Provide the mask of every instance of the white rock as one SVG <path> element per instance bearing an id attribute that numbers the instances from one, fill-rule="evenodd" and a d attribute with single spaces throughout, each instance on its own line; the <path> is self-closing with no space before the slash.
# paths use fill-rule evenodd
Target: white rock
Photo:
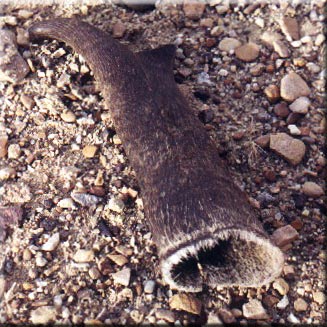
<path id="1" fill-rule="evenodd" d="M 54 234 L 47 240 L 47 242 L 42 245 L 41 249 L 44 251 L 52 251 L 57 247 L 60 242 L 60 235 L 58 232 Z"/>
<path id="2" fill-rule="evenodd" d="M 36 309 L 31 311 L 31 314 L 30 319 L 33 325 L 34 324 L 47 324 L 47 323 L 55 321 L 56 317 L 56 309 L 52 306 L 42 306 L 44 307 L 39 307 Z"/>
<path id="3" fill-rule="evenodd" d="M 72 209 L 75 208 L 74 201 L 70 198 L 65 198 L 63 199 L 58 202 L 58 206 L 62 208 L 68 209 Z"/>
<path id="4" fill-rule="evenodd" d="M 123 201 L 121 199 L 115 198 L 111 198 L 109 201 L 108 205 L 109 209 L 115 212 L 119 213 L 123 212 L 125 206 Z"/>
<path id="5" fill-rule="evenodd" d="M 73 200 L 80 204 L 80 205 L 88 207 L 94 205 L 98 204 L 101 200 L 100 198 L 94 195 L 82 193 L 71 193 L 71 198 L 72 196 Z"/>
<path id="6" fill-rule="evenodd" d="M 154 290 L 155 286 L 155 281 L 151 280 L 147 280 L 144 284 L 144 292 L 148 294 L 152 294 Z"/>
<path id="7" fill-rule="evenodd" d="M 266 319 L 268 318 L 268 314 L 267 314 L 265 309 L 263 308 L 262 304 L 259 300 L 255 299 L 251 299 L 248 303 L 243 304 L 242 308 L 244 317 L 250 319 Z"/>
<path id="8" fill-rule="evenodd" d="M 289 300 L 287 296 L 288 295 L 284 295 L 282 299 L 277 303 L 277 308 L 281 309 L 285 309 L 289 304 Z"/>
<path id="9" fill-rule="evenodd" d="M 303 96 L 297 98 L 289 107 L 290 110 L 296 113 L 305 114 L 308 112 L 308 109 L 310 105 L 310 101 L 307 97 Z"/>
<path id="10" fill-rule="evenodd" d="M 316 74 L 320 72 L 321 70 L 320 66 L 314 63 L 310 62 L 306 64 L 307 69 L 312 73 Z"/>
<path id="11" fill-rule="evenodd" d="M 287 318 L 287 322 L 288 321 L 291 323 L 295 324 L 299 324 L 300 322 L 300 320 L 292 313 L 290 313 Z"/>
<path id="12" fill-rule="evenodd" d="M 44 267 L 47 263 L 47 260 L 43 257 L 41 253 L 37 253 L 35 261 L 36 265 L 36 266 L 40 267 Z"/>
<path id="13" fill-rule="evenodd" d="M 128 286 L 130 281 L 131 271 L 131 269 L 129 268 L 124 268 L 126 269 L 122 269 L 122 270 L 112 274 L 112 276 L 114 280 L 115 283 L 118 284 L 125 286 Z"/>
<path id="14" fill-rule="evenodd" d="M 301 131 L 296 125 L 292 124 L 288 125 L 288 128 L 290 132 L 290 134 L 295 135 L 301 135 Z"/>
<path id="15" fill-rule="evenodd" d="M 241 42 L 238 40 L 234 38 L 230 38 L 226 37 L 227 38 L 222 39 L 219 44 L 218 46 L 219 50 L 229 52 L 232 50 L 233 50 L 241 45 Z"/>
<path id="16" fill-rule="evenodd" d="M 94 253 L 92 250 L 80 249 L 74 254 L 73 260 L 78 263 L 85 263 L 90 262 L 94 260 Z"/>

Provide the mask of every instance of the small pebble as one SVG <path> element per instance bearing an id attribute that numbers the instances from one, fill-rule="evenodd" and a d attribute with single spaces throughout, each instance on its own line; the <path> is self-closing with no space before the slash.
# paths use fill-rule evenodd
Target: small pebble
<path id="1" fill-rule="evenodd" d="M 154 292 L 155 286 L 156 285 L 155 281 L 151 280 L 147 280 L 146 282 L 145 280 L 144 287 L 144 292 L 147 294 L 152 294 Z"/>
<path id="2" fill-rule="evenodd" d="M 314 182 L 305 182 L 302 187 L 302 192 L 306 195 L 313 198 L 318 198 L 325 194 L 323 188 L 316 183 Z"/>
<path id="3" fill-rule="evenodd" d="M 0 169 L 0 181 L 4 181 L 10 179 L 12 179 L 16 177 L 16 170 L 14 168 L 10 167 L 7 167 Z"/>
<path id="4" fill-rule="evenodd" d="M 37 253 L 35 261 L 36 265 L 36 266 L 40 267 L 44 267 L 47 263 L 47 260 L 43 257 L 41 253 Z"/>
<path id="5" fill-rule="evenodd" d="M 89 276 L 94 280 L 99 279 L 101 276 L 101 274 L 99 270 L 95 267 L 91 267 L 91 269 L 89 271 Z"/>
<path id="6" fill-rule="evenodd" d="M 237 58 L 243 61 L 247 62 L 251 62 L 255 60 L 259 55 L 260 49 L 258 45 L 254 43 L 247 43 L 235 49 L 235 54 Z"/>
<path id="7" fill-rule="evenodd" d="M 219 50 L 229 52 L 240 46 L 241 46 L 241 42 L 238 40 L 234 38 L 225 38 L 221 40 L 218 46 Z"/>
<path id="8" fill-rule="evenodd" d="M 123 37 L 126 31 L 126 26 L 122 22 L 118 22 L 113 25 L 113 32 L 112 34 L 114 38 L 119 38 Z"/>
<path id="9" fill-rule="evenodd" d="M 290 41 L 293 40 L 297 40 L 300 38 L 299 27 L 298 23 L 296 19 L 297 18 L 287 17 L 289 16 L 284 16 L 280 21 L 279 23 L 282 31 Z"/>
<path id="10" fill-rule="evenodd" d="M 325 302 L 326 298 L 324 292 L 318 291 L 317 292 L 313 292 L 313 300 L 320 305 L 323 305 Z"/>
<path id="11" fill-rule="evenodd" d="M 255 299 L 252 299 L 248 302 L 244 304 L 243 304 L 242 308 L 244 317 L 249 319 L 262 320 L 260 319 L 265 320 L 269 317 L 266 311 L 259 300 Z"/>
<path id="12" fill-rule="evenodd" d="M 46 241 L 47 242 L 43 244 L 41 248 L 44 251 L 48 251 L 50 252 L 56 249 L 60 242 L 60 235 L 58 232 L 54 234 Z"/>
<path id="13" fill-rule="evenodd" d="M 119 284 L 124 286 L 128 286 L 130 281 L 131 273 L 131 269 L 129 268 L 124 268 L 126 269 L 122 269 L 122 270 L 112 274 L 113 279 L 115 283 L 115 284 Z"/>
<path id="14" fill-rule="evenodd" d="M 202 302 L 196 298 L 193 294 L 189 293 L 188 294 L 180 293 L 172 296 L 169 302 L 171 309 L 182 311 L 185 311 L 196 315 L 200 315 L 202 308 Z"/>
<path id="15" fill-rule="evenodd" d="M 173 312 L 169 310 L 163 309 L 157 309 L 155 313 L 155 315 L 157 319 L 161 319 L 171 323 L 174 323 L 175 321 L 175 316 L 174 312 Z"/>
<path id="16" fill-rule="evenodd" d="M 297 298 L 299 299 L 296 299 L 294 303 L 294 307 L 295 311 L 299 312 L 306 311 L 308 307 L 308 306 L 307 302 L 303 299 L 301 298 Z"/>
<path id="17" fill-rule="evenodd" d="M 301 131 L 296 125 L 292 124 L 290 124 L 289 126 L 288 124 L 288 128 L 289 130 L 291 135 L 301 135 Z"/>
<path id="18" fill-rule="evenodd" d="M 285 309 L 289 304 L 289 300 L 287 296 L 288 295 L 284 295 L 282 299 L 277 303 L 276 307 L 279 309 Z"/>
<path id="19" fill-rule="evenodd" d="M 291 72 L 282 78 L 280 90 L 281 96 L 284 99 L 291 102 L 302 96 L 308 96 L 310 93 L 310 89 L 305 81 L 297 74 L 293 72 Z"/>
<path id="20" fill-rule="evenodd" d="M 278 117 L 285 118 L 289 116 L 290 111 L 286 102 L 280 102 L 274 106 L 274 112 Z"/>
<path id="21" fill-rule="evenodd" d="M 190 2 L 186 1 L 188 2 L 184 2 L 183 6 L 183 10 L 186 17 L 192 20 L 199 20 L 201 17 L 205 9 L 205 3 L 201 2 Z"/>
<path id="22" fill-rule="evenodd" d="M 119 266 L 124 266 L 127 262 L 128 264 L 128 259 L 123 255 L 112 254 L 108 254 L 107 257 L 112 261 Z"/>
<path id="23" fill-rule="evenodd" d="M 93 158 L 95 155 L 98 149 L 98 147 L 94 145 L 87 145 L 83 148 L 82 152 L 85 158 Z"/>
<path id="24" fill-rule="evenodd" d="M 108 207 L 109 209 L 113 211 L 118 213 L 122 213 L 124 209 L 125 206 L 123 201 L 118 198 L 112 198 L 109 200 Z"/>
<path id="25" fill-rule="evenodd" d="M 41 306 L 36 309 L 31 311 L 30 320 L 32 324 L 47 324 L 51 322 L 55 322 L 56 316 L 56 311 L 55 307 L 51 306 Z"/>
<path id="26" fill-rule="evenodd" d="M 282 247 L 292 242 L 298 238 L 299 236 L 298 232 L 290 225 L 286 225 L 286 226 L 281 227 L 274 231 L 271 238 L 277 246 Z"/>
<path id="27" fill-rule="evenodd" d="M 100 198 L 94 195 L 82 193 L 76 193 L 74 192 L 70 194 L 73 200 L 81 205 L 81 206 L 86 207 L 90 207 L 90 206 L 98 204 L 101 200 Z"/>
<path id="28" fill-rule="evenodd" d="M 274 103 L 275 102 L 280 98 L 280 93 L 279 88 L 275 85 L 270 85 L 264 89 L 264 92 L 270 102 Z"/>
<path id="29" fill-rule="evenodd" d="M 277 40 L 273 42 L 273 47 L 275 52 L 276 51 L 281 58 L 285 58 L 289 57 L 290 53 L 287 46 L 286 46 L 284 42 L 280 40 Z"/>
<path id="30" fill-rule="evenodd" d="M 310 105 L 310 100 L 306 97 L 302 96 L 298 98 L 289 106 L 289 107 L 292 112 L 303 114 L 306 114 Z"/>
<path id="31" fill-rule="evenodd" d="M 273 288 L 278 291 L 280 295 L 285 295 L 287 294 L 289 290 L 289 286 L 287 282 L 282 278 L 277 278 L 273 283 Z"/>
<path id="32" fill-rule="evenodd" d="M 61 200 L 57 203 L 58 207 L 66 209 L 71 209 L 75 208 L 74 201 L 70 198 L 65 198 Z"/>
<path id="33" fill-rule="evenodd" d="M 78 263 L 86 263 L 90 262 L 94 260 L 94 254 L 93 250 L 80 249 L 74 254 L 73 259 L 74 261 Z"/>
<path id="34" fill-rule="evenodd" d="M 20 157 L 21 153 L 21 149 L 19 145 L 20 144 L 10 144 L 8 147 L 8 158 L 11 159 L 18 159 Z"/>
<path id="35" fill-rule="evenodd" d="M 73 112 L 69 110 L 66 110 L 60 115 L 62 120 L 68 123 L 72 123 L 76 121 L 76 117 L 74 113 Z"/>

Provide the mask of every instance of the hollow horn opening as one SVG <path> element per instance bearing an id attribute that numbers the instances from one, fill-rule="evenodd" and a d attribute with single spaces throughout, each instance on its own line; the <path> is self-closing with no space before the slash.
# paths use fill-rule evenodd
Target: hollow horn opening
<path id="1" fill-rule="evenodd" d="M 233 286 L 258 287 L 268 283 L 280 274 L 284 260 L 282 252 L 267 239 L 257 236 L 252 232 L 236 230 L 223 231 L 225 232 L 217 233 L 204 239 L 196 240 L 190 244 L 178 246 L 176 251 L 162 261 L 162 270 L 164 278 L 170 286 L 179 290 L 198 292 L 202 290 L 203 283 L 212 287 L 221 286 Z"/>

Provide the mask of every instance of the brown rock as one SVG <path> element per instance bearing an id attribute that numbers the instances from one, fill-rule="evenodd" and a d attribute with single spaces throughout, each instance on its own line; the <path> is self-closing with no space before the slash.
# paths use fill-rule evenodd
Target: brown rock
<path id="1" fill-rule="evenodd" d="M 325 302 L 326 298 L 324 293 L 320 291 L 316 291 L 318 292 L 313 292 L 313 300 L 320 305 L 323 305 Z"/>
<path id="2" fill-rule="evenodd" d="M 120 22 L 115 23 L 113 27 L 113 37 L 118 38 L 124 37 L 122 36 L 124 35 L 126 31 L 126 27 L 123 23 L 119 21 Z"/>
<path id="3" fill-rule="evenodd" d="M 0 158 L 4 158 L 7 155 L 8 151 L 8 136 L 3 134 L 1 135 L 0 136 Z"/>
<path id="4" fill-rule="evenodd" d="M 306 311 L 308 307 L 308 306 L 307 302 L 303 299 L 301 298 L 299 298 L 295 300 L 294 304 L 294 308 L 297 312 Z"/>
<path id="5" fill-rule="evenodd" d="M 263 148 L 267 148 L 269 146 L 270 140 L 270 135 L 269 134 L 265 135 L 260 136 L 253 141 L 258 145 Z"/>
<path id="6" fill-rule="evenodd" d="M 279 23 L 282 31 L 286 36 L 288 38 L 291 40 L 298 40 L 300 37 L 299 28 L 297 20 L 294 18 L 288 17 L 286 16 L 282 18 Z"/>
<path id="7" fill-rule="evenodd" d="M 225 324 L 229 324 L 237 322 L 234 316 L 231 311 L 228 310 L 224 308 L 221 308 L 218 312 L 220 318 L 222 319 Z"/>
<path id="8" fill-rule="evenodd" d="M 291 102 L 302 96 L 308 96 L 310 93 L 310 89 L 304 80 L 297 74 L 293 72 L 290 72 L 290 73 L 282 78 L 281 83 L 280 94 L 281 92 L 281 97 L 287 101 Z"/>
<path id="9" fill-rule="evenodd" d="M 175 322 L 175 316 L 174 312 L 170 311 L 171 310 L 161 309 L 157 309 L 156 313 L 155 314 L 156 318 L 160 320 L 161 319 L 171 323 Z"/>
<path id="10" fill-rule="evenodd" d="M 298 232 L 290 225 L 286 225 L 286 226 L 281 227 L 274 231 L 271 238 L 275 244 L 279 247 L 283 247 L 283 246 L 288 244 L 292 242 L 298 238 L 299 236 Z"/>
<path id="11" fill-rule="evenodd" d="M 269 317 L 262 305 L 262 304 L 259 300 L 255 299 L 251 299 L 248 303 L 243 304 L 242 308 L 244 317 L 250 319 L 262 319 L 264 320 L 268 318 Z"/>
<path id="12" fill-rule="evenodd" d="M 254 61 L 258 56 L 260 51 L 260 49 L 258 45 L 250 42 L 250 43 L 245 44 L 235 49 L 235 54 L 237 58 L 243 61 L 248 62 Z"/>
<path id="13" fill-rule="evenodd" d="M 303 116 L 303 115 L 298 113 L 292 112 L 288 115 L 288 116 L 286 120 L 287 125 L 294 124 L 298 122 Z"/>
<path id="14" fill-rule="evenodd" d="M 226 37 L 227 38 L 222 39 L 219 44 L 218 46 L 219 50 L 228 52 L 235 49 L 236 48 L 240 46 L 241 46 L 241 42 L 238 40 L 234 38 L 230 38 Z"/>
<path id="15" fill-rule="evenodd" d="M 305 182 L 302 187 L 302 192 L 309 197 L 318 198 L 323 195 L 324 195 L 324 191 L 322 187 L 317 184 L 313 182 Z"/>
<path id="16" fill-rule="evenodd" d="M 306 97 L 302 97 L 304 96 L 297 98 L 289 107 L 291 111 L 296 113 L 305 114 L 308 112 L 308 109 L 310 105 L 310 100 Z"/>
<path id="17" fill-rule="evenodd" d="M 93 158 L 95 155 L 98 149 L 98 147 L 94 145 L 87 145 L 83 148 L 82 152 L 85 158 Z"/>
<path id="18" fill-rule="evenodd" d="M 285 133 L 279 133 L 275 134 L 270 134 L 270 149 L 277 153 L 277 154 L 281 156 L 286 160 L 293 165 L 299 164 L 302 160 L 305 154 L 306 148 L 304 143 L 300 140 L 293 138 Z"/>
<path id="19" fill-rule="evenodd" d="M 180 293 L 175 295 L 171 298 L 169 303 L 171 308 L 177 310 L 181 310 L 198 315 L 200 315 L 202 307 L 202 305 L 201 301 L 196 298 L 191 294 L 184 294 Z"/>
<path id="20" fill-rule="evenodd" d="M 121 266 L 125 265 L 128 261 L 128 260 L 125 256 L 121 255 L 110 254 L 109 253 L 108 258 L 111 260 L 119 266 Z"/>
<path id="21" fill-rule="evenodd" d="M 279 302 L 279 299 L 276 297 L 271 295 L 267 295 L 263 297 L 263 302 L 266 306 L 270 308 L 272 307 Z"/>
<path id="22" fill-rule="evenodd" d="M 30 110 L 34 107 L 35 103 L 35 101 L 30 97 L 24 94 L 22 96 L 21 94 L 20 100 L 25 108 L 28 110 Z"/>
<path id="23" fill-rule="evenodd" d="M 205 9 L 205 3 L 201 2 L 188 1 L 184 1 L 183 8 L 184 13 L 187 18 L 194 20 L 199 20 L 201 17 Z"/>
<path id="24" fill-rule="evenodd" d="M 269 85 L 269 86 L 265 88 L 264 92 L 270 102 L 274 103 L 275 102 L 280 98 L 280 94 L 279 89 L 276 85 Z"/>
<path id="25" fill-rule="evenodd" d="M 285 118 L 289 116 L 290 111 L 286 102 L 282 102 L 277 104 L 276 104 L 274 108 L 274 112 L 278 117 Z"/>

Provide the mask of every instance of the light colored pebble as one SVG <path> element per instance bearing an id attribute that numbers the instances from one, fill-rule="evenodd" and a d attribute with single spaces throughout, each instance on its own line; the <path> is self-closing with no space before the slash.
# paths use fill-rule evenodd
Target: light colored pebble
<path id="1" fill-rule="evenodd" d="M 107 257 L 112 261 L 119 266 L 124 266 L 127 262 L 128 264 L 128 260 L 124 255 L 118 254 L 119 255 L 115 254 L 108 254 Z"/>
<path id="2" fill-rule="evenodd" d="M 305 114 L 308 112 L 308 109 L 310 105 L 310 101 L 307 97 L 303 96 L 297 98 L 293 103 L 289 105 L 289 109 L 294 112 L 296 113 Z"/>
<path id="3" fill-rule="evenodd" d="M 37 253 L 35 260 L 36 266 L 40 267 L 44 267 L 47 263 L 48 261 L 43 257 L 41 253 Z"/>
<path id="4" fill-rule="evenodd" d="M 94 259 L 94 254 L 93 250 L 81 249 L 80 249 L 74 254 L 73 259 L 74 261 L 78 263 L 85 263 L 92 262 Z"/>
<path id="5" fill-rule="evenodd" d="M 93 266 L 95 267 L 91 267 L 89 271 L 89 273 L 90 277 L 94 280 L 99 279 L 101 276 L 101 274 L 97 267 Z"/>
<path id="6" fill-rule="evenodd" d="M 95 155 L 98 149 L 98 147 L 94 145 L 87 145 L 83 148 L 82 152 L 85 158 L 93 158 Z"/>
<path id="7" fill-rule="evenodd" d="M 73 112 L 69 110 L 66 110 L 60 115 L 62 120 L 68 123 L 72 123 L 76 121 L 76 116 Z"/>
<path id="8" fill-rule="evenodd" d="M 245 62 L 251 62 L 255 60 L 259 55 L 260 49 L 258 45 L 254 43 L 250 42 L 251 43 L 248 43 L 236 48 L 235 50 L 235 54 L 237 58 Z"/>
<path id="9" fill-rule="evenodd" d="M 117 198 L 112 198 L 109 200 L 108 207 L 109 209 L 113 211 L 118 213 L 122 213 L 124 209 L 125 206 L 123 201 L 121 199 Z"/>
<path id="10" fill-rule="evenodd" d="M 288 124 L 288 128 L 289 130 L 291 135 L 301 135 L 301 131 L 296 125 L 292 124 L 290 124 L 289 126 Z"/>
<path id="11" fill-rule="evenodd" d="M 14 168 L 10 167 L 5 167 L 0 169 L 0 181 L 3 181 L 17 177 L 16 176 L 16 170 Z"/>
<path id="12" fill-rule="evenodd" d="M 198 315 L 201 313 L 202 307 L 202 302 L 198 299 L 192 294 L 184 294 L 180 293 L 172 296 L 169 302 L 170 306 L 170 308 L 175 310 L 184 311 Z"/>
<path id="13" fill-rule="evenodd" d="M 274 242 L 277 246 L 282 247 L 292 242 L 298 238 L 299 236 L 298 232 L 290 225 L 286 225 L 286 226 L 281 227 L 274 231 L 274 232 L 271 237 Z"/>
<path id="14" fill-rule="evenodd" d="M 155 281 L 151 280 L 147 280 L 146 282 L 145 280 L 144 287 L 144 292 L 147 294 L 151 294 L 153 293 L 155 288 L 155 283 L 156 285 Z"/>
<path id="15" fill-rule="evenodd" d="M 157 319 L 161 319 L 171 323 L 175 322 L 175 316 L 174 312 L 170 311 L 171 310 L 161 309 L 157 309 L 155 313 L 155 315 Z"/>
<path id="16" fill-rule="evenodd" d="M 20 144 L 10 144 L 8 147 L 8 158 L 11 159 L 18 159 L 20 157 L 21 153 L 21 149 L 19 145 Z"/>
<path id="17" fill-rule="evenodd" d="M 287 294 L 289 290 L 289 286 L 287 282 L 282 278 L 279 278 L 275 280 L 273 284 L 273 288 L 278 291 L 280 295 L 285 295 Z"/>
<path id="18" fill-rule="evenodd" d="M 119 284 L 124 286 L 128 286 L 130 281 L 131 273 L 131 269 L 129 268 L 125 268 L 117 272 L 112 274 L 113 279 L 115 283 L 115 284 Z"/>
<path id="19" fill-rule="evenodd" d="M 285 309 L 289 304 L 289 300 L 287 296 L 288 295 L 284 295 L 280 301 L 278 302 L 276 306 L 277 306 L 277 308 L 281 309 Z"/>
<path id="20" fill-rule="evenodd" d="M 90 207 L 90 206 L 98 204 L 101 200 L 100 198 L 94 195 L 84 193 L 80 193 L 74 192 L 70 194 L 73 200 L 81 205 L 81 206 L 86 207 Z"/>
<path id="21" fill-rule="evenodd" d="M 230 38 L 226 37 L 227 38 L 222 39 L 219 44 L 218 46 L 219 50 L 229 52 L 240 46 L 241 46 L 241 42 L 238 40 L 234 38 Z"/>
<path id="22" fill-rule="evenodd" d="M 320 305 L 323 305 L 325 302 L 326 298 L 324 293 L 320 291 L 316 291 L 318 292 L 313 292 L 313 300 Z"/>
<path id="23" fill-rule="evenodd" d="M 287 321 L 293 324 L 299 324 L 300 322 L 300 320 L 292 313 L 290 313 L 287 318 Z"/>
<path id="24" fill-rule="evenodd" d="M 244 304 L 243 304 L 242 308 L 244 317 L 249 319 L 262 320 L 260 319 L 264 320 L 268 318 L 269 317 L 264 308 L 259 300 L 255 299 L 252 299 L 248 302 Z"/>
<path id="25" fill-rule="evenodd" d="M 310 93 L 310 89 L 307 84 L 302 78 L 301 76 L 294 72 L 290 72 L 290 73 L 283 77 L 281 81 L 281 91 L 280 89 L 281 97 L 284 99 L 291 102 L 302 96 L 308 96 Z"/>
<path id="26" fill-rule="evenodd" d="M 57 233 L 55 233 L 42 245 L 41 249 L 44 251 L 48 251 L 50 252 L 56 249 L 60 242 L 60 235 L 57 231 Z"/>
<path id="27" fill-rule="evenodd" d="M 318 198 L 325 194 L 323 188 L 316 183 L 314 182 L 305 182 L 302 187 L 302 192 L 308 196 L 315 198 Z"/>
<path id="28" fill-rule="evenodd" d="M 41 306 L 36 309 L 31 311 L 30 320 L 32 323 L 33 324 L 47 324 L 51 322 L 54 322 L 56 318 L 56 311 L 55 307 L 51 306 Z"/>
<path id="29" fill-rule="evenodd" d="M 298 312 L 306 311 L 308 307 L 308 305 L 307 303 L 304 299 L 300 298 L 299 298 L 294 301 L 294 309 Z"/>
<path id="30" fill-rule="evenodd" d="M 70 198 L 65 198 L 61 200 L 60 200 L 57 205 L 61 208 L 68 209 L 70 209 L 75 208 L 74 201 Z"/>

